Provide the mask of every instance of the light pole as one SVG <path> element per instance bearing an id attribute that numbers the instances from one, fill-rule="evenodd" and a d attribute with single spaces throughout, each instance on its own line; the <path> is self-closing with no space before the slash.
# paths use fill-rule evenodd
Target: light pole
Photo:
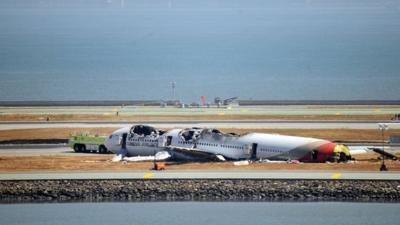
<path id="1" fill-rule="evenodd" d="M 172 91 L 172 97 L 173 99 L 171 100 L 175 100 L 175 91 L 176 83 L 174 80 L 172 83 L 171 81 Z"/>
<path id="2" fill-rule="evenodd" d="M 382 149 L 383 153 L 382 158 L 382 163 L 380 169 L 380 171 L 386 171 L 388 170 L 385 164 L 385 148 L 384 150 L 385 145 L 384 132 L 389 129 L 388 125 L 384 123 L 379 123 L 378 126 L 379 126 L 379 130 L 381 130 L 382 138 Z"/>

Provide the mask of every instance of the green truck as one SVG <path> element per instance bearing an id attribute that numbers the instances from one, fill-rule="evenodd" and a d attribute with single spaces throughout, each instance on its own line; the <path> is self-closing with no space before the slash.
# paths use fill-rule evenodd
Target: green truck
<path id="1" fill-rule="evenodd" d="M 109 152 L 105 146 L 104 143 L 107 137 L 105 136 L 86 134 L 77 134 L 79 135 L 74 135 L 70 136 L 68 143 L 68 147 L 69 146 L 74 149 L 75 152 L 97 152 L 103 154 L 109 153 Z"/>

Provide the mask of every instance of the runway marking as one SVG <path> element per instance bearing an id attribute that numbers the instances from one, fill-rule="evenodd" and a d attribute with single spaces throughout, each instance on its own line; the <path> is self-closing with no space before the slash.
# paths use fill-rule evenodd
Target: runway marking
<path id="1" fill-rule="evenodd" d="M 154 173 L 146 173 L 143 177 L 143 179 L 149 179 L 153 177 Z"/>
<path id="2" fill-rule="evenodd" d="M 331 178 L 334 179 L 340 179 L 342 175 L 341 173 L 336 173 L 332 175 Z"/>

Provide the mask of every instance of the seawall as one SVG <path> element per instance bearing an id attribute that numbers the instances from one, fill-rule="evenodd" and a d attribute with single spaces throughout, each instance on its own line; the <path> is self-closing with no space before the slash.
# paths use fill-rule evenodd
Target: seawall
<path id="1" fill-rule="evenodd" d="M 32 202 L 55 201 L 59 202 L 68 201 L 215 201 L 288 201 L 292 200 L 315 201 L 387 201 L 400 202 L 400 181 L 331 180 L 260 180 L 244 179 L 237 180 L 227 179 L 217 180 L 207 179 L 157 180 L 49 180 L 17 181 L 0 181 L 0 202 Z"/>

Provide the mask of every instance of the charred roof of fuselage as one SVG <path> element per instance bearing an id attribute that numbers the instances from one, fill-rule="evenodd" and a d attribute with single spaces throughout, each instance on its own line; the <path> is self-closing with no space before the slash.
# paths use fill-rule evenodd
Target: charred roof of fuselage
<path id="1" fill-rule="evenodd" d="M 224 133 L 219 130 L 215 129 L 201 128 L 194 127 L 192 128 L 186 128 L 179 132 L 179 136 L 185 141 L 195 141 L 201 138 L 205 138 L 210 137 L 216 139 L 218 139 L 222 137 L 237 137 L 241 136 L 234 133 Z"/>
<path id="2" fill-rule="evenodd" d="M 155 128 L 151 126 L 145 125 L 135 125 L 131 127 L 130 132 L 131 134 L 135 134 L 141 136 L 150 136 L 148 135 L 156 136 L 161 135 L 165 133 L 166 132 Z"/>
<path id="3" fill-rule="evenodd" d="M 197 140 L 199 137 L 203 129 L 202 128 L 192 127 L 194 128 L 189 128 L 183 129 L 183 130 L 179 132 L 179 136 L 185 141 L 190 141 Z"/>

